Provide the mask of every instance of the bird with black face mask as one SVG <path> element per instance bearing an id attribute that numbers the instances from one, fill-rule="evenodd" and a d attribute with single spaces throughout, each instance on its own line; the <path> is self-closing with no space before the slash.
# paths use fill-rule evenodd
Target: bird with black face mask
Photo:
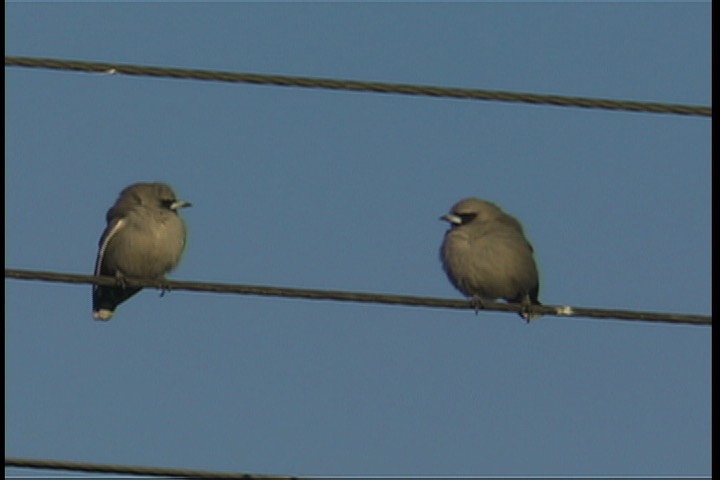
<path id="1" fill-rule="evenodd" d="M 529 320 L 537 316 L 527 314 L 526 308 L 531 304 L 540 305 L 538 300 L 539 284 L 538 273 L 533 254 L 533 249 L 526 237 L 519 221 L 506 213 L 493 203 L 475 198 L 466 198 L 453 205 L 449 213 L 440 218 L 450 223 L 450 229 L 445 233 L 444 240 L 440 249 L 440 259 L 449 280 L 460 292 L 469 297 L 481 308 L 484 300 L 502 299 L 523 305 L 522 318 Z"/>
<path id="2" fill-rule="evenodd" d="M 110 320 L 117 306 L 142 289 L 127 287 L 121 283 L 126 279 L 143 280 L 163 280 L 164 276 L 178 265 L 186 242 L 186 227 L 177 210 L 192 204 L 177 199 L 171 187 L 163 183 L 136 183 L 125 188 L 120 194 L 114 205 L 108 211 L 106 217 L 107 225 L 100 239 L 98 252 L 95 265 L 95 275 L 115 276 L 121 284 L 112 287 L 93 285 L 93 318 L 100 320 Z"/>

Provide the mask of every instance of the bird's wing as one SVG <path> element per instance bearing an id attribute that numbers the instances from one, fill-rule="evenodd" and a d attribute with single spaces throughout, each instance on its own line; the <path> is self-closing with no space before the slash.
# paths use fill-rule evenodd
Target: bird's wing
<path id="1" fill-rule="evenodd" d="M 99 244 L 99 248 L 96 260 L 94 275 L 100 275 L 103 258 L 108 245 L 111 239 L 125 226 L 128 221 L 121 217 L 120 218 L 116 218 L 109 223 L 102 235 Z"/>

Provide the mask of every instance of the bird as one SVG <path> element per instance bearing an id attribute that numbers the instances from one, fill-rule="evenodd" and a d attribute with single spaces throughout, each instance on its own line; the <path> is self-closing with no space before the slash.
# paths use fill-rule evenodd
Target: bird
<path id="1" fill-rule="evenodd" d="M 526 237 L 522 226 L 519 221 L 492 202 L 475 198 L 465 198 L 454 204 L 449 213 L 439 218 L 451 224 L 446 232 L 440 250 L 440 257 L 443 268 L 450 282 L 464 295 L 473 299 L 477 309 L 483 307 L 483 301 L 501 299 L 522 305 L 520 316 L 528 322 L 539 315 L 530 315 L 527 308 L 531 305 L 542 305 L 538 299 L 539 289 L 538 271 L 532 246 Z"/>
<path id="2" fill-rule="evenodd" d="M 94 272 L 96 276 L 114 276 L 119 284 L 115 286 L 93 285 L 92 292 L 93 319 L 106 321 L 111 319 L 117 306 L 141 290 L 139 287 L 127 287 L 124 280 L 163 280 L 165 275 L 178 265 L 186 243 L 186 227 L 178 212 L 182 208 L 191 206 L 191 203 L 177 199 L 172 187 L 164 183 L 141 183 L 131 184 L 123 189 L 112 207 L 107 211 L 106 218 L 107 225 L 100 238 Z"/>

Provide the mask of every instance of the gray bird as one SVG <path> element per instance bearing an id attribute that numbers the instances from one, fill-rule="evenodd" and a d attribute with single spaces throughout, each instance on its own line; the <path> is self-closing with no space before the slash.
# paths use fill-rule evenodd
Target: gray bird
<path id="1" fill-rule="evenodd" d="M 460 291 L 482 307 L 484 300 L 504 299 L 510 302 L 523 304 L 524 309 L 520 316 L 528 321 L 536 315 L 530 316 L 525 310 L 530 304 L 541 305 L 538 300 L 539 284 L 538 274 L 532 247 L 526 238 L 522 227 L 518 220 L 503 211 L 493 203 L 475 198 L 466 198 L 453 205 L 449 213 L 440 218 L 450 223 L 450 229 L 445 233 L 444 240 L 440 249 L 440 256 L 443 267 L 451 283 Z"/>
<path id="2" fill-rule="evenodd" d="M 123 284 L 125 279 L 145 279 L 162 280 L 166 274 L 177 266 L 186 243 L 186 226 L 178 214 L 178 209 L 192 205 L 188 202 L 177 200 L 175 194 L 169 185 L 162 183 L 136 183 L 125 188 L 106 215 L 107 225 L 100 239 L 98 252 L 95 265 L 95 275 L 115 276 L 120 285 L 112 287 L 93 285 L 93 319 L 109 321 L 118 305 L 142 289 L 127 287 Z"/>

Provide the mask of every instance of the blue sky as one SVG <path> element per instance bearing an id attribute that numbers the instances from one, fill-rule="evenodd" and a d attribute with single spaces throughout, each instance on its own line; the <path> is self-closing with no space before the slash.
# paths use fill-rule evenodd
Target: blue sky
<path id="1" fill-rule="evenodd" d="M 535 248 L 541 274 L 540 300 L 548 304 L 706 314 L 711 312 L 711 120 L 706 118 L 273 87 L 5 68 L 6 267 L 90 274 L 105 213 L 123 187 L 137 181 L 166 181 L 195 206 L 182 212 L 189 226 L 189 244 L 174 279 L 461 298 L 441 271 L 438 250 L 446 225 L 437 220 L 457 199 L 474 196 L 494 201 L 521 220 Z M 144 291 L 121 306 L 110 323 L 91 320 L 90 286 L 6 280 L 6 456 L 288 475 L 709 475 L 711 471 L 711 327 L 545 317 L 527 325 L 515 315 L 195 293 Z M 711 3 L 390 3 L 6 3 L 6 55 L 423 84 L 703 105 L 711 104 Z M 6 473 L 31 476 L 33 470 L 7 469 Z"/>

